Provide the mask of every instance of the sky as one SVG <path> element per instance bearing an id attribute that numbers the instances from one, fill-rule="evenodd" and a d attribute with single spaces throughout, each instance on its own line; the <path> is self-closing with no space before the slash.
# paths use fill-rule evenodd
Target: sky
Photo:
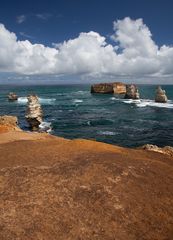
<path id="1" fill-rule="evenodd" d="M 14 0 L 1 0 L 0 5 L 0 83 L 26 83 L 35 81 L 42 83 L 70 83 L 77 82 L 79 83 L 105 81 L 123 81 L 141 83 L 162 83 L 173 84 L 173 13 L 172 15 L 173 4 L 172 0 L 82 0 L 43 0 L 28 1 Z"/>

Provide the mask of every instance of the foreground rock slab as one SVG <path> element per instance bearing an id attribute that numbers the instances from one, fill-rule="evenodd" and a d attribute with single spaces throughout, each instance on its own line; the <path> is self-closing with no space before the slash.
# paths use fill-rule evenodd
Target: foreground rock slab
<path id="1" fill-rule="evenodd" d="M 53 240 L 57 239 L 64 240 L 72 240 L 77 239 L 86 240 L 90 239 L 95 240 L 149 240 L 153 239 L 162 240 L 172 240 L 173 232 L 173 159 L 170 155 L 158 152 L 148 151 L 141 149 L 128 149 L 88 140 L 69 140 L 45 134 L 35 133 L 17 132 L 14 136 L 14 131 L 0 134 L 0 239 L 5 240 L 41 240 L 45 239 Z M 13 142 L 10 141 L 10 134 L 13 134 Z M 3 139 L 7 139 L 6 143 Z"/>

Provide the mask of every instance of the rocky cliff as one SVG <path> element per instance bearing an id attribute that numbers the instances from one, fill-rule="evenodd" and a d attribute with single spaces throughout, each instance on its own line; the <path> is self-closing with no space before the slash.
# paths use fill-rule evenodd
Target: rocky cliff
<path id="1" fill-rule="evenodd" d="M 77 239 L 86 240 L 90 239 L 95 240 L 149 240 L 153 239 L 162 240 L 172 240 L 173 230 L 173 157 L 163 152 L 159 152 L 144 149 L 129 149 L 93 141 L 83 140 L 69 140 L 45 134 L 35 133 L 28 133 L 20 131 L 12 132 L 0 133 L 0 239 L 5 240 L 53 240 L 57 239 L 66 240 L 72 240 Z"/>
<path id="2" fill-rule="evenodd" d="M 43 114 L 40 103 L 39 104 L 39 100 L 37 96 L 35 95 L 29 95 L 28 98 L 28 105 L 27 109 L 26 116 L 25 116 L 27 121 L 29 125 L 32 130 L 38 130 L 39 128 L 39 126 L 42 122 L 42 118 Z"/>
<path id="3" fill-rule="evenodd" d="M 119 94 L 125 94 L 126 92 L 126 85 L 122 83 L 118 82 L 113 82 L 115 83 L 103 83 L 95 84 L 91 86 L 91 93 L 95 93 L 110 94 L 114 94 L 112 93 Z"/>

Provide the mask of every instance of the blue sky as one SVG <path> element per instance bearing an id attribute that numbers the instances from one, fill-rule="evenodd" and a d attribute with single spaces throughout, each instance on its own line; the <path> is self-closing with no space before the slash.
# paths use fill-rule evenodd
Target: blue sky
<path id="1" fill-rule="evenodd" d="M 61 42 L 70 38 L 77 37 L 80 32 L 87 32 L 92 30 L 98 32 L 102 35 L 106 36 L 112 34 L 112 24 L 114 20 L 123 18 L 128 16 L 133 19 L 142 18 L 147 26 L 151 29 L 154 39 L 159 45 L 166 44 L 172 44 L 173 34 L 172 26 L 173 20 L 173 13 L 172 15 L 173 4 L 173 0 L 92 0 L 51 0 L 47 1 L 35 0 L 26 1 L 16 0 L 11 1 L 7 0 L 1 0 L 0 15 L 0 22 L 4 24 L 9 30 L 14 32 L 17 34 L 18 38 L 22 40 L 27 38 L 27 36 L 21 36 L 20 33 L 24 33 L 29 36 L 31 41 L 37 43 L 39 42 L 50 46 L 52 42 Z M 17 16 L 21 16 L 23 15 L 27 18 L 20 24 L 17 23 Z"/>
<path id="2" fill-rule="evenodd" d="M 169 0 L 104 0 L 100 1 L 96 0 L 51 0 L 47 1 L 35 0 L 26 1 L 16 0 L 12 1 L 6 0 L 1 0 L 0 15 L 0 22 L 3 26 L 0 32 L 0 44 L 3 50 L 7 48 L 7 55 L 10 60 L 9 46 L 14 49 L 18 49 L 12 54 L 11 52 L 11 58 L 15 58 L 13 62 L 6 59 L 0 60 L 0 72 L 30 75 L 39 74 L 53 74 L 59 77 L 66 75 L 78 75 L 81 79 L 88 78 L 104 78 L 109 75 L 109 79 L 118 78 L 120 75 L 127 76 L 128 79 L 133 78 L 144 79 L 145 76 L 151 76 L 159 79 L 163 76 L 171 81 L 173 73 L 171 63 L 173 59 L 172 47 L 173 41 L 173 27 L 172 29 L 173 17 L 172 11 L 173 7 L 173 1 Z M 33 44 L 43 44 L 44 47 L 54 48 L 56 51 L 41 49 L 40 45 L 34 50 Z M 87 61 L 90 62 L 92 59 L 99 64 L 94 68 L 88 65 Z M 110 61 L 115 62 L 111 68 L 105 66 L 105 62 Z M 72 66 L 74 61 L 74 68 L 64 67 L 68 59 Z M 1 43 L 5 35 L 9 41 L 9 45 Z M 120 62 L 126 67 L 126 71 L 114 70 L 117 68 L 121 69 Z M 137 46 L 137 48 L 128 41 L 128 34 Z M 35 61 L 38 71 L 36 71 L 30 63 Z M 102 48 L 99 50 L 93 56 L 93 52 L 98 46 Z M 16 41 L 10 34 L 13 32 L 17 36 Z M 84 49 L 83 56 L 79 56 L 78 52 Z M 46 66 L 51 65 L 43 72 L 43 63 Z M 30 59 L 25 61 L 27 54 L 31 54 Z M 81 32 L 88 34 L 78 37 Z M 110 45 L 111 50 L 106 49 L 106 45 Z M 23 41 L 22 45 L 17 43 L 18 40 Z M 93 47 L 88 46 L 87 42 L 93 44 Z M 161 69 L 164 62 L 168 65 Z M 27 39 L 31 45 L 23 42 Z M 22 67 L 18 61 L 24 62 Z M 123 39 L 124 32 L 126 36 L 126 40 Z M 69 40 L 76 40 L 71 44 Z M 68 44 L 62 45 L 65 40 Z M 161 49 L 165 44 L 167 48 Z M 98 55 L 103 50 L 102 56 Z M 37 51 L 36 56 L 32 52 Z M 145 53 L 142 49 L 144 44 Z M 2 53 L 1 48 L 0 49 L 0 56 Z M 40 60 L 40 55 L 44 56 Z M 97 61 L 102 58 L 102 62 Z M 54 70 L 63 68 L 63 70 Z M 23 48 L 27 49 L 26 53 Z M 113 55 L 115 50 L 116 56 Z M 141 23 L 139 19 L 143 19 Z M 101 37 L 105 37 L 104 41 Z M 97 44 L 93 39 L 97 40 Z M 153 68 L 149 67 L 153 64 Z M 136 70 L 141 68 L 141 71 Z M 133 66 L 130 65 L 134 62 Z"/>

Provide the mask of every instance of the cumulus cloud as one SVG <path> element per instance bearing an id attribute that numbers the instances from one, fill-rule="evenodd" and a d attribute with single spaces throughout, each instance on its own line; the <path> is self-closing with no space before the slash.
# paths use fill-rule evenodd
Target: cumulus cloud
<path id="1" fill-rule="evenodd" d="M 63 43 L 53 44 L 53 47 L 47 47 L 41 44 L 32 44 L 29 40 L 21 41 L 17 40 L 17 36 L 15 34 L 8 31 L 3 24 L 0 24 L 0 71 L 7 72 L 12 72 L 24 74 L 77 74 L 83 76 L 99 76 L 103 75 L 116 76 L 129 76 L 133 77 L 142 76 L 150 76 L 154 77 L 159 76 L 173 76 L 173 70 L 172 66 L 173 58 L 173 47 L 164 45 L 159 48 L 156 43 L 152 40 L 152 35 L 148 27 L 144 24 L 142 19 L 133 20 L 128 17 L 122 20 L 115 21 L 113 26 L 114 30 L 112 37 L 114 41 L 113 45 L 107 43 L 105 37 L 96 32 L 80 33 L 78 37 L 64 42 Z"/>

